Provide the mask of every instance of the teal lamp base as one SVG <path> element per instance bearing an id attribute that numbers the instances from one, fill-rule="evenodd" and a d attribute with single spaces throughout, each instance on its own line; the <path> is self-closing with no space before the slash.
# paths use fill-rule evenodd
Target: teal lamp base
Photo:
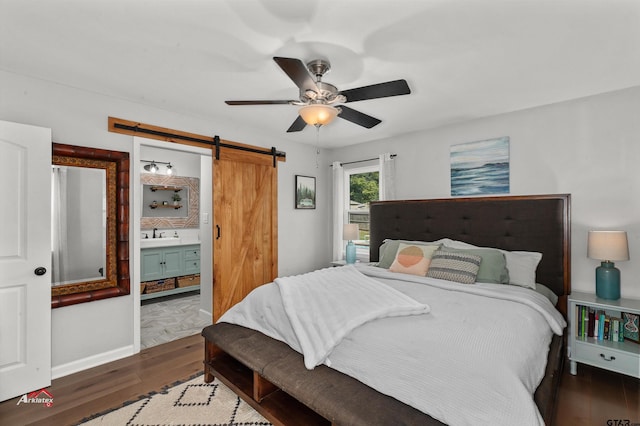
<path id="1" fill-rule="evenodd" d="M 346 263 L 349 264 L 354 264 L 356 261 L 356 247 L 353 241 L 349 241 L 346 247 Z"/>
<path id="2" fill-rule="evenodd" d="M 603 261 L 600 266 L 596 268 L 596 296 L 604 299 L 615 300 L 620 299 L 620 271 L 615 266 L 613 262 Z"/>

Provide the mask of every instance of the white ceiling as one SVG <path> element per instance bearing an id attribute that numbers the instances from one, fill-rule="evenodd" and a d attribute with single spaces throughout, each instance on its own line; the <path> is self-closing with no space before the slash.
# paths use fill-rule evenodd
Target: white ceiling
<path id="1" fill-rule="evenodd" d="M 331 60 L 332 68 L 323 79 L 343 90 L 398 79 L 406 79 L 412 91 L 411 95 L 349 103 L 350 107 L 383 120 L 381 124 L 369 130 L 339 118 L 319 131 L 323 147 L 343 146 L 605 92 L 640 85 L 640 0 L 182 0 L 0 0 L 0 69 L 211 121 L 212 132 L 228 139 L 253 143 L 259 136 L 315 144 L 317 133 L 309 126 L 300 133 L 285 133 L 297 115 L 297 107 L 288 105 L 250 106 L 227 106 L 224 99 L 297 99 L 298 89 L 271 58 L 277 56 L 299 58 L 304 62 L 319 58 Z"/>

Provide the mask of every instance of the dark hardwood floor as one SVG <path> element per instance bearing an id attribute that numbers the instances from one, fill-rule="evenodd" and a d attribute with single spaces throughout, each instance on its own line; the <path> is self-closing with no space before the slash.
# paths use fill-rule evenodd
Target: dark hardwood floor
<path id="1" fill-rule="evenodd" d="M 627 426 L 640 425 L 640 380 L 629 376 L 611 372 L 585 365 L 578 364 L 578 373 L 575 377 L 569 374 L 569 364 L 567 360 L 561 380 L 555 420 L 555 424 L 559 426 Z"/>
<path id="2" fill-rule="evenodd" d="M 47 408 L 40 404 L 26 404 L 16 405 L 18 398 L 0 403 L 0 425 L 72 425 L 91 415 L 120 406 L 123 402 L 137 399 L 141 396 L 186 379 L 201 372 L 204 351 L 202 336 L 195 335 L 144 350 L 140 354 L 54 380 L 48 391 L 55 397 L 53 407 Z M 614 426 L 640 424 L 640 380 L 594 368 L 580 365 L 577 376 L 570 376 L 567 365 L 561 379 L 555 424 L 559 426 Z M 629 421 L 618 423 L 607 421 L 616 419 Z"/>
<path id="3" fill-rule="evenodd" d="M 40 404 L 26 404 L 16 405 L 19 398 L 0 403 L 0 425 L 52 425 L 59 426 L 76 424 L 84 418 L 96 413 L 102 412 L 121 405 L 126 401 L 137 400 L 142 395 L 157 391 L 178 381 L 186 379 L 203 371 L 204 341 L 199 334 L 143 350 L 139 354 L 54 380 L 48 389 L 55 399 L 53 405 L 50 409 Z"/>

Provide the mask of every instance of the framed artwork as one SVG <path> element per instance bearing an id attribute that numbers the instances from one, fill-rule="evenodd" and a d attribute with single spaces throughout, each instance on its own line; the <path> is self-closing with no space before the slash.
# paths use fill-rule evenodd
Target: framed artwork
<path id="1" fill-rule="evenodd" d="M 510 190 L 510 174 L 509 137 L 501 137 L 493 139 L 453 145 L 450 149 L 451 191 L 451 196 L 467 196 L 497 194 L 508 194 Z"/>
<path id="2" fill-rule="evenodd" d="M 316 181 L 315 177 L 296 175 L 295 178 L 295 209 L 316 209 Z"/>
<path id="3" fill-rule="evenodd" d="M 624 339 L 633 341 L 640 344 L 640 336 L 639 332 L 640 324 L 640 315 L 632 313 L 622 312 L 623 326 L 623 331 Z"/>

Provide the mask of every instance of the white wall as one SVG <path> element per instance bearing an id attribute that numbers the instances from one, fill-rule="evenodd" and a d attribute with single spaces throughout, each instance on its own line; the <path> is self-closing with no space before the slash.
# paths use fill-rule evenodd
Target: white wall
<path id="1" fill-rule="evenodd" d="M 212 251 L 213 241 L 212 228 L 213 218 L 212 195 L 212 179 L 204 177 L 213 175 L 212 168 L 212 156 L 200 156 L 200 167 L 202 176 L 200 189 L 201 191 L 200 199 L 201 203 L 200 232 L 202 241 L 207 241 L 207 243 L 201 245 L 201 264 L 200 268 L 201 274 L 200 307 L 200 312 L 201 316 L 205 317 L 212 322 L 213 308 L 213 267 L 212 262 L 206 261 L 206 259 L 212 259 Z"/>
<path id="2" fill-rule="evenodd" d="M 179 115 L 164 110 L 151 108 L 132 102 L 96 94 L 44 81 L 0 71 L 0 119 L 51 128 L 53 141 L 61 143 L 132 152 L 133 137 L 107 132 L 107 118 L 111 116 L 206 135 L 218 134 L 222 139 L 235 140 L 234 135 L 225 132 L 225 123 L 217 123 L 215 117 L 202 118 Z M 134 312 L 133 295 L 65 307 L 52 310 L 52 360 L 55 377 L 131 354 L 134 350 Z M 326 187 L 319 178 L 319 209 L 311 211 L 293 211 L 294 174 L 315 175 L 316 148 L 306 145 L 288 143 L 261 137 L 254 140 L 243 140 L 238 142 L 276 148 L 287 153 L 287 161 L 279 164 L 279 266 L 281 274 L 303 272 L 328 264 L 329 255 Z M 132 261 L 129 269 L 133 272 L 140 268 Z M 130 238 L 132 242 L 134 231 L 132 227 Z M 41 149 L 52 149 L 49 145 Z M 132 164 L 132 170 L 138 169 Z"/>
<path id="3" fill-rule="evenodd" d="M 595 269 L 600 262 L 586 258 L 586 238 L 588 229 L 622 229 L 628 232 L 631 261 L 615 263 L 621 271 L 621 297 L 640 298 L 640 225 L 640 121 L 637 116 L 640 109 L 640 86 L 630 89 L 478 120 L 425 132 L 334 150 L 329 153 L 330 161 L 348 161 L 375 156 L 383 152 L 394 152 L 398 154 L 396 161 L 398 199 L 412 199 L 450 197 L 449 153 L 451 145 L 503 136 L 510 136 L 510 178 L 511 194 L 571 193 L 572 199 L 572 289 L 595 293 Z"/>
<path id="4" fill-rule="evenodd" d="M 316 157 L 316 147 L 260 138 L 238 142 L 268 147 L 273 146 L 287 153 L 287 161 L 279 164 L 278 182 L 279 198 L 279 275 L 295 274 L 326 266 L 331 259 L 330 240 L 330 162 L 367 158 L 388 151 L 397 153 L 397 198 L 449 197 L 449 147 L 453 144 L 502 136 L 511 137 L 511 194 L 572 193 L 572 268 L 574 289 L 594 292 L 594 270 L 598 262 L 586 258 L 586 231 L 590 228 L 619 228 L 628 230 L 632 261 L 616 263 L 622 272 L 622 296 L 640 298 L 640 285 L 634 281 L 640 274 L 640 202 L 637 198 L 640 182 L 640 173 L 635 171 L 640 155 L 640 120 L 636 119 L 640 106 L 640 87 L 619 92 L 499 116 L 435 130 L 321 153 Z M 132 152 L 133 137 L 107 132 L 107 117 L 112 116 L 202 134 L 218 134 L 224 139 L 234 140 L 234 134 L 225 134 L 225 123 L 217 123 L 215 118 L 202 119 L 184 116 L 122 100 L 0 71 L 0 119 L 51 128 L 54 142 Z M 53 367 L 62 374 L 131 354 L 134 346 L 133 317 L 133 299 L 132 295 L 55 309 L 52 313 Z M 297 173 L 317 178 L 317 208 L 313 210 L 294 210 L 294 177 Z M 139 267 L 132 263 L 129 270 L 134 271 Z"/>

